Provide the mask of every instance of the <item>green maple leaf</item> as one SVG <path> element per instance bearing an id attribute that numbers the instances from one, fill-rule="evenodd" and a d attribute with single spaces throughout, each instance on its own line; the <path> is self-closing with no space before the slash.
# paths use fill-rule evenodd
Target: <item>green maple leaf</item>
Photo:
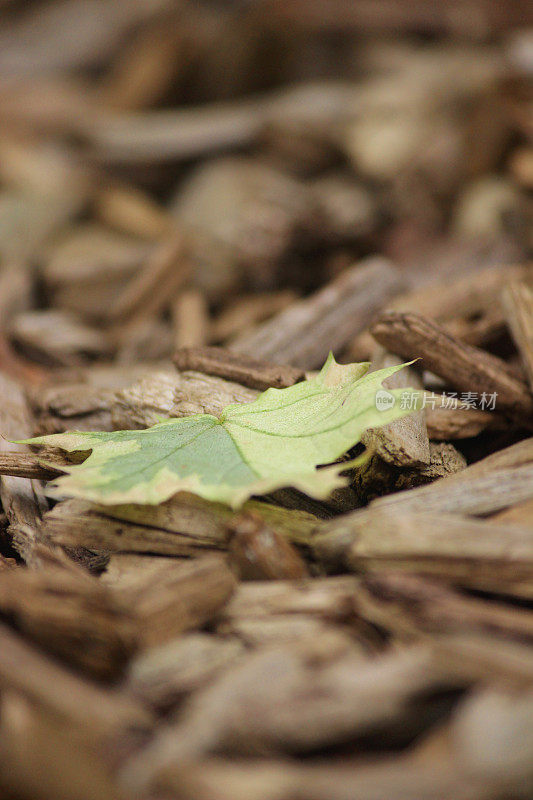
<path id="1" fill-rule="evenodd" d="M 376 397 L 383 380 L 401 368 L 397 366 L 368 373 L 369 364 L 338 365 L 331 354 L 318 375 L 285 389 L 268 389 L 253 402 L 227 406 L 219 418 L 206 414 L 165 420 L 146 430 L 107 432 L 73 432 L 39 437 L 24 441 L 28 444 L 57 446 L 68 451 L 93 451 L 83 463 L 64 467 L 67 474 L 50 485 L 52 496 L 82 497 L 102 504 L 159 504 L 179 491 L 192 492 L 209 500 L 222 502 L 236 508 L 252 495 L 262 494 L 290 485 L 314 497 L 324 498 L 348 480 L 339 474 L 349 466 L 344 461 L 322 469 L 316 467 L 332 462 L 356 444 L 366 429 L 384 425 L 409 413 L 397 401 L 405 389 L 386 392 L 395 399 L 385 411 L 376 409 Z"/>

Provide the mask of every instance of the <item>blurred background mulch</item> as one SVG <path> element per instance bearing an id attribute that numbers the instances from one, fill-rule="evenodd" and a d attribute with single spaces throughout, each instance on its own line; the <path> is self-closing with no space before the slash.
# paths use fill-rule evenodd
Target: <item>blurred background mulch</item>
<path id="1" fill-rule="evenodd" d="M 492 265 L 523 262 L 531 248 L 531 189 L 533 181 L 531 107 L 531 9 L 527 2 L 411 3 L 257 1 L 253 2 L 73 2 L 3 3 L 0 36 L 0 291 L 3 366 L 33 381 L 44 379 L 51 369 L 119 360 L 123 365 L 168 358 L 177 345 L 225 343 L 327 282 L 360 258 L 377 253 L 394 261 L 406 289 Z M 353 331 L 348 329 L 338 349 L 349 348 Z"/>

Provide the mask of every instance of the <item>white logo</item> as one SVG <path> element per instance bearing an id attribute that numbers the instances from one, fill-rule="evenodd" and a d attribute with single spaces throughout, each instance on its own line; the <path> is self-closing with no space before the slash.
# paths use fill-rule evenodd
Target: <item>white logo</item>
<path id="1" fill-rule="evenodd" d="M 384 411 L 391 408 L 395 405 L 396 400 L 393 394 L 383 389 L 381 389 L 376 392 L 375 401 L 375 406 L 378 411 Z"/>

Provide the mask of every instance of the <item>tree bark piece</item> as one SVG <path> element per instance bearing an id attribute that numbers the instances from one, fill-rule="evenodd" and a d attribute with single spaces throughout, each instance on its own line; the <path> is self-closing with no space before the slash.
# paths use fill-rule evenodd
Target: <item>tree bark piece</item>
<path id="1" fill-rule="evenodd" d="M 521 280 L 531 273 L 531 268 L 523 265 L 516 266 L 492 267 L 474 270 L 463 278 L 446 282 L 438 281 L 398 296 L 392 300 L 387 310 L 403 312 L 415 312 L 441 325 L 450 334 L 471 345 L 482 347 L 485 341 L 503 331 L 505 327 L 505 320 L 503 310 L 499 301 L 502 289 L 510 280 Z"/>
<path id="2" fill-rule="evenodd" d="M 533 464 L 527 464 L 519 467 L 495 470 L 485 474 L 470 473 L 467 468 L 456 475 L 448 476 L 429 485 L 373 500 L 374 507 L 402 510 L 465 514 L 471 516 L 483 516 L 533 498 Z"/>
<path id="3" fill-rule="evenodd" d="M 459 403 L 454 407 L 446 408 L 446 395 L 436 396 L 435 408 L 426 406 L 426 422 L 429 438 L 433 440 L 445 441 L 459 439 L 472 438 L 488 430 L 505 430 L 509 424 L 500 414 L 468 407 Z"/>
<path id="4" fill-rule="evenodd" d="M 145 428 L 155 424 L 163 417 L 181 417 L 196 414 L 210 414 L 218 417 L 228 404 L 251 402 L 257 398 L 258 392 L 238 383 L 198 372 L 189 371 L 181 373 L 160 372 L 146 377 L 126 388 L 117 392 L 111 406 L 111 417 L 114 430 Z"/>
<path id="5" fill-rule="evenodd" d="M 466 516 L 488 515 L 531 502 L 533 498 L 533 437 L 494 453 L 465 468 L 461 472 L 436 481 L 428 486 L 419 487 L 376 499 L 366 509 L 358 510 L 321 525 L 316 531 L 311 543 L 317 559 L 328 566 L 336 568 L 343 564 L 346 552 L 353 542 L 358 529 L 365 524 L 374 512 L 403 515 L 428 513 L 435 516 L 441 513 L 449 520 L 451 514 L 460 514 L 462 519 Z M 498 517 L 494 517 L 496 525 Z"/>
<path id="6" fill-rule="evenodd" d="M 92 386 L 87 383 L 71 383 L 64 385 L 46 387 L 38 392 L 32 392 L 31 401 L 35 410 L 36 422 L 36 433 L 41 434 L 57 433 L 72 430 L 90 431 L 95 430 L 113 430 L 111 419 L 111 409 L 115 392 L 106 388 Z"/>
<path id="7" fill-rule="evenodd" d="M 533 498 L 533 438 L 529 438 L 507 448 L 496 452 L 456 473 L 425 486 L 379 498 L 373 501 L 372 508 L 395 508 L 413 511 L 422 511 L 465 514 L 475 516 L 485 516 Z"/>
<path id="8" fill-rule="evenodd" d="M 533 595 L 533 533 L 530 527 L 510 524 L 498 524 L 433 510 L 430 506 L 426 511 L 380 506 L 376 503 L 367 509 L 344 516 L 323 526 L 313 543 L 315 557 L 330 567 L 342 566 L 356 572 L 378 572 L 398 570 L 449 580 L 472 588 L 512 595 L 522 599 L 531 599 Z"/>
<path id="9" fill-rule="evenodd" d="M 512 445 L 497 451 L 474 463 L 469 465 L 462 476 L 468 479 L 489 474 L 497 470 L 505 470 L 525 466 L 533 463 L 533 437 L 522 440 Z"/>
<path id="10" fill-rule="evenodd" d="M 135 647 L 135 628 L 133 618 L 101 583 L 81 569 L 67 563 L 63 566 L 47 566 L 37 570 L 17 569 L 0 573 L 0 611 L 18 630 L 45 650 L 99 680 L 109 680 L 119 677 Z"/>
<path id="11" fill-rule="evenodd" d="M 533 292 L 530 287 L 523 282 L 513 281 L 503 291 L 502 298 L 506 319 L 516 345 L 521 357 L 530 388 L 533 392 Z"/>
<path id="12" fill-rule="evenodd" d="M 6 475 L 14 477 L 20 477 L 41 480 L 51 480 L 61 474 L 61 469 L 54 469 L 50 467 L 42 465 L 37 457 L 29 453 L 21 452 L 14 452 L 10 453 L 0 453 L 0 475 Z"/>
<path id="13" fill-rule="evenodd" d="M 108 338 L 105 332 L 83 322 L 71 312 L 54 309 L 32 310 L 17 315 L 9 327 L 11 339 L 23 353 L 33 360 L 51 367 L 65 367 L 86 363 L 88 357 L 109 357 L 111 348 Z"/>
<path id="14" fill-rule="evenodd" d="M 399 467 L 387 462 L 378 456 L 374 456 L 354 471 L 353 486 L 360 501 L 357 505 L 366 504 L 371 500 L 378 499 L 384 496 L 396 496 L 396 493 L 434 482 L 438 479 L 461 472 L 467 466 L 464 458 L 451 443 L 444 442 L 429 442 L 430 464 L 410 467 Z"/>
<path id="15" fill-rule="evenodd" d="M 37 410 L 37 428 L 39 433 L 56 433 L 71 430 L 119 430 L 145 428 L 155 424 L 163 417 L 179 417 L 199 413 L 206 413 L 218 416 L 228 404 L 250 402 L 259 396 L 256 391 L 237 383 L 196 372 L 177 373 L 170 363 L 163 363 L 160 368 L 129 370 L 131 380 L 124 380 L 121 372 L 114 381 L 112 372 L 104 386 L 97 382 L 65 384 L 32 394 L 33 403 Z"/>
<path id="16" fill-rule="evenodd" d="M 183 372 L 190 370 L 203 373 L 239 383 L 245 386 L 262 391 L 270 387 L 285 388 L 305 378 L 305 371 L 286 365 L 276 365 L 256 360 L 250 357 L 237 354 L 223 348 L 213 347 L 189 347 L 178 350 L 174 356 L 174 362 L 178 370 Z"/>
<path id="17" fill-rule="evenodd" d="M 158 646 L 174 638 L 187 631 L 201 628 L 213 619 L 226 603 L 235 589 L 236 579 L 221 555 L 210 555 L 187 562 L 183 562 L 166 568 L 137 588 L 130 589 L 122 595 L 124 600 L 128 599 L 135 609 L 137 621 L 139 642 L 142 648 Z"/>
<path id="18" fill-rule="evenodd" d="M 462 631 L 476 631 L 481 634 L 533 643 L 533 611 L 466 596 L 435 581 L 399 572 L 384 572 L 365 576 L 361 587 L 365 595 L 362 612 L 360 595 L 358 607 L 365 617 L 368 612 L 370 621 L 409 639 L 431 633 L 458 633 Z"/>
<path id="19" fill-rule="evenodd" d="M 482 350 L 469 346 L 450 336 L 440 327 L 421 316 L 413 313 L 385 312 L 374 321 L 370 329 L 372 334 L 381 344 L 405 358 L 420 358 L 422 366 L 446 380 L 459 391 L 490 395 L 495 393 L 497 397 L 496 403 L 499 411 L 511 414 L 522 422 L 531 425 L 533 412 L 533 399 L 526 385 L 504 361 Z"/>
<path id="20" fill-rule="evenodd" d="M 347 270 L 331 283 L 308 298 L 298 301 L 253 331 L 242 335 L 232 342 L 231 349 L 238 353 L 276 363 L 287 363 L 303 369 L 314 369 L 321 367 L 330 351 L 337 353 L 358 333 L 365 328 L 379 307 L 402 289 L 402 283 L 398 273 L 388 261 L 378 258 L 372 258 Z"/>
<path id="21" fill-rule="evenodd" d="M 12 531 L 16 528 L 22 528 L 25 532 L 21 554 L 25 560 L 31 561 L 33 544 L 42 539 L 41 526 L 42 514 L 48 507 L 41 488 L 38 482 L 27 478 L 3 475 L 0 479 L 0 497 Z M 2 399 L 0 410 L 0 429 L 3 437 L 22 439 L 33 434 L 31 419 L 24 394 L 18 384 L 0 372 L 0 395 Z M 29 454 L 28 448 L 23 445 L 12 444 L 5 438 L 0 438 L 0 454 L 8 455 L 14 453 Z"/>
<path id="22" fill-rule="evenodd" d="M 370 449 L 384 461 L 390 464 L 400 467 L 417 467 L 430 464 L 430 451 L 424 411 L 421 410 L 380 428 L 369 429 L 363 433 L 361 440 L 367 449 Z M 394 389 L 411 387 L 417 390 L 422 390 L 422 383 L 417 373 L 413 369 L 406 367 L 399 372 L 387 378 L 382 385 L 387 389 Z M 387 353 L 380 348 L 375 352 L 372 364 L 373 370 L 400 364 L 400 360 L 393 355 Z"/>
<path id="23" fill-rule="evenodd" d="M 94 730 L 100 737 L 109 737 L 128 730 L 146 730 L 152 722 L 150 713 L 134 700 L 114 690 L 103 688 L 79 677 L 25 642 L 20 636 L 0 622 L 0 644 L 2 655 L 0 662 L 0 687 L 17 691 L 38 705 L 56 714 L 68 722 Z"/>
<path id="24" fill-rule="evenodd" d="M 77 547 L 81 545 L 106 552 L 154 553 L 162 555 L 179 556 L 197 555 L 208 549 L 223 550 L 227 545 L 226 525 L 234 513 L 226 506 L 206 501 L 196 496 L 180 493 L 170 500 L 157 506 L 124 506 L 102 507 L 83 501 L 74 499 L 59 503 L 46 515 L 43 523 L 44 531 L 51 541 L 64 547 Z M 318 522 L 316 518 L 304 512 L 280 508 L 260 501 L 249 501 L 242 509 L 257 512 L 267 525 L 271 526 L 291 541 L 304 544 L 310 539 Z"/>

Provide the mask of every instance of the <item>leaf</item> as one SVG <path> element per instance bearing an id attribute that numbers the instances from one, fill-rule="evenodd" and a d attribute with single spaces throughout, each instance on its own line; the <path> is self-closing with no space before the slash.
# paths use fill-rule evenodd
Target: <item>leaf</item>
<path id="1" fill-rule="evenodd" d="M 159 504 L 179 491 L 190 491 L 207 499 L 238 507 L 252 495 L 263 494 L 285 486 L 292 486 L 314 497 L 324 498 L 348 480 L 339 474 L 349 466 L 344 461 L 317 471 L 316 466 L 334 461 L 357 443 L 366 428 L 382 426 L 408 413 L 397 401 L 405 389 L 386 392 L 381 389 L 382 381 L 401 368 L 397 366 L 368 373 L 369 364 L 338 365 L 331 354 L 318 375 L 285 389 L 268 389 L 252 403 L 231 405 L 225 408 L 220 417 L 201 415 L 166 420 L 146 430 L 107 432 L 74 432 L 40 437 L 24 441 L 31 444 L 58 446 L 67 451 L 93 451 L 83 463 L 64 467 L 67 473 L 51 485 L 51 496 L 82 497 L 103 504 Z M 385 410 L 376 409 L 376 394 L 395 398 Z"/>

